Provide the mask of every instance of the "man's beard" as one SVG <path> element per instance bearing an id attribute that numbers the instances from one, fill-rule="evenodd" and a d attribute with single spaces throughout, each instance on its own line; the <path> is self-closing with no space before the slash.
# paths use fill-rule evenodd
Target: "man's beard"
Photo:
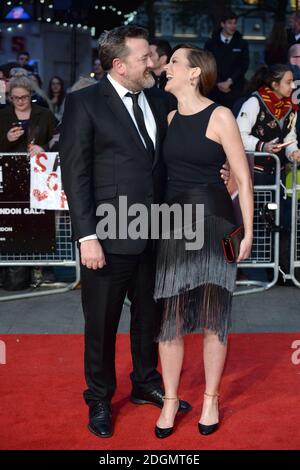
<path id="1" fill-rule="evenodd" d="M 136 92 L 138 92 L 144 89 L 151 88 L 155 85 L 155 80 L 151 73 L 149 72 L 150 73 L 146 75 L 145 74 L 143 78 L 138 81 L 128 80 L 126 84 L 124 84 L 125 87 L 131 91 Z"/>

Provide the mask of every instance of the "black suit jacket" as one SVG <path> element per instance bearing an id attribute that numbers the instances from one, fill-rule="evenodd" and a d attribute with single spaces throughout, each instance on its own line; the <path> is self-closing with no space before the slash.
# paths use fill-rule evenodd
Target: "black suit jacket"
<path id="1" fill-rule="evenodd" d="M 134 124 L 124 104 L 106 76 L 99 83 L 68 95 L 66 100 L 60 142 L 60 151 L 63 183 L 69 205 L 73 229 L 73 236 L 75 240 L 94 233 L 99 219 L 96 215 L 96 209 L 99 204 L 107 202 L 114 205 L 118 222 L 119 212 L 118 198 L 122 195 L 127 196 L 128 204 L 141 203 L 149 207 L 151 203 L 161 201 L 165 184 L 163 164 L 160 156 L 161 144 L 167 129 L 168 102 L 163 91 L 155 89 L 145 90 L 145 94 L 154 116 L 157 128 L 157 136 L 155 156 L 153 162 L 146 150 Z M 138 254 L 145 249 L 147 240 L 115 239 L 100 240 L 105 252 L 119 254 Z"/>

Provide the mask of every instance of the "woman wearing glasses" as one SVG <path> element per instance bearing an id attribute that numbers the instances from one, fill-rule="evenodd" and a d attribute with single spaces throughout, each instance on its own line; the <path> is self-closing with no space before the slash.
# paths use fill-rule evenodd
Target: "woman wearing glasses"
<path id="1" fill-rule="evenodd" d="M 24 76 L 20 77 L 12 78 L 9 85 L 11 105 L 1 110 L 0 111 L 0 152 L 25 152 L 36 153 L 44 150 L 44 148 L 48 143 L 52 137 L 56 124 L 55 116 L 47 109 L 39 106 L 31 102 L 32 90 L 32 85 L 31 80 Z"/>
<path id="2" fill-rule="evenodd" d="M 45 108 L 31 102 L 32 92 L 32 81 L 25 76 L 19 76 L 11 79 L 9 83 L 9 96 L 11 104 L 0 110 L 0 153 L 15 153 L 19 152 L 24 153 L 36 154 L 45 150 L 53 135 L 56 124 L 55 118 L 51 111 Z M 29 287 L 31 275 L 31 281 L 34 286 L 38 286 L 40 283 L 54 280 L 54 275 L 50 268 L 45 268 L 33 267 L 30 275 L 31 268 L 23 266 L 21 267 L 15 267 L 5 268 L 3 284 L 5 289 L 10 290 L 14 290 L 23 289 Z"/>

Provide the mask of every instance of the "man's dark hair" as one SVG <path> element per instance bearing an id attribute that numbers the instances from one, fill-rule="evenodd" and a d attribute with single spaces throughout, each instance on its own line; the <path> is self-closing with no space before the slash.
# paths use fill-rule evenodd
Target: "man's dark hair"
<path id="1" fill-rule="evenodd" d="M 18 60 L 21 55 L 26 55 L 29 59 L 30 55 L 28 51 L 20 51 L 22 52 L 18 52 L 17 54 L 17 58 Z"/>
<path id="2" fill-rule="evenodd" d="M 128 48 L 126 45 L 126 38 L 140 38 L 148 40 L 148 31 L 142 27 L 136 26 L 122 26 L 113 29 L 109 31 L 104 31 L 101 35 L 98 41 L 99 58 L 103 67 L 104 71 L 109 71 L 112 67 L 113 60 L 116 58 L 123 58 L 127 56 L 129 52 Z"/>
<path id="3" fill-rule="evenodd" d="M 237 20 L 238 18 L 236 14 L 231 10 L 226 10 L 223 14 L 220 21 L 223 22 L 227 22 L 225 21 L 233 19 Z"/>
<path id="4" fill-rule="evenodd" d="M 152 37 L 149 41 L 149 44 L 152 45 L 156 46 L 158 55 L 160 57 L 164 55 L 168 56 L 167 57 L 167 61 L 168 63 L 172 54 L 172 48 L 168 41 L 163 39 L 153 38 Z"/>

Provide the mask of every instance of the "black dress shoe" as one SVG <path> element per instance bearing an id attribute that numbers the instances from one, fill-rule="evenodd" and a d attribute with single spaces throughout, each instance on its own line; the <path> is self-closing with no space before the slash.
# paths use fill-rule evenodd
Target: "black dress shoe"
<path id="1" fill-rule="evenodd" d="M 156 425 L 155 428 L 155 434 L 157 438 L 161 439 L 169 437 L 173 432 L 174 430 L 174 423 L 173 426 L 168 428 L 161 428 Z M 180 405 L 178 402 L 178 408 L 175 416 L 174 421 L 175 422 L 177 414 L 178 414 Z M 168 399 L 171 400 L 175 400 L 175 398 L 165 398 L 164 400 Z M 177 401 L 179 402 L 178 398 Z"/>
<path id="2" fill-rule="evenodd" d="M 90 406 L 89 416 L 89 420 L 88 429 L 94 434 L 99 437 L 105 438 L 113 436 L 113 430 L 111 409 L 109 404 L 101 402 L 97 402 L 97 403 Z"/>
<path id="3" fill-rule="evenodd" d="M 215 423 L 211 425 L 205 425 L 198 422 L 198 428 L 201 435 L 209 435 L 213 433 L 218 430 L 219 424 L 219 422 Z M 204 396 L 211 398 L 217 398 L 219 397 L 219 393 L 212 394 L 205 392 L 204 391 Z"/>
<path id="4" fill-rule="evenodd" d="M 213 425 L 204 425 L 198 422 L 198 428 L 201 435 L 209 435 L 213 433 L 218 430 L 219 424 L 220 423 L 211 424 Z"/>
<path id="5" fill-rule="evenodd" d="M 160 428 L 157 426 L 155 426 L 155 436 L 160 439 L 166 438 L 170 436 L 173 433 L 174 427 L 166 428 Z"/>
<path id="6" fill-rule="evenodd" d="M 162 389 L 159 388 L 148 392 L 143 392 L 136 390 L 132 391 L 130 399 L 132 403 L 143 405 L 141 404 L 152 404 L 162 409 L 164 401 L 164 393 Z M 192 406 L 187 402 L 183 400 L 179 400 L 179 409 L 178 411 L 183 413 L 191 410 Z"/>

